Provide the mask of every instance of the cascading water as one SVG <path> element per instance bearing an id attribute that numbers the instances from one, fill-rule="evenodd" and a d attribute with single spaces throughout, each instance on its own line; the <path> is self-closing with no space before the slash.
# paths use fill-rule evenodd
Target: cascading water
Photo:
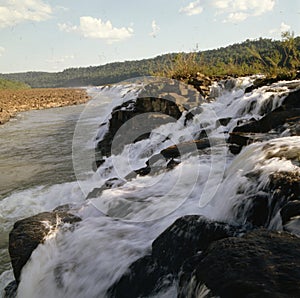
<path id="1" fill-rule="evenodd" d="M 280 106 L 289 91 L 288 84 L 283 82 L 260 88 L 245 94 L 245 88 L 251 84 L 252 78 L 236 79 L 231 86 L 222 83 L 214 84 L 212 93 L 217 94 L 216 99 L 203 103 L 201 111 L 194 114 L 192 118 L 186 121 L 187 110 L 176 122 L 164 124 L 152 130 L 149 138 L 125 146 L 121 153 L 108 157 L 95 173 L 93 169 L 95 137 L 101 140 L 107 131 L 110 112 L 118 105 L 138 97 L 144 82 L 100 88 L 93 88 L 89 91 L 93 98 L 84 108 L 74 130 L 72 155 L 74 170 L 77 181 L 62 180 L 60 185 L 54 180 L 46 185 L 28 185 L 27 189 L 13 192 L 10 189 L 0 202 L 1 221 L 3 225 L 1 238 L 5 238 L 15 220 L 43 211 L 52 209 L 59 205 L 70 203 L 72 213 L 79 216 L 82 220 L 74 229 L 63 228 L 36 249 L 22 271 L 21 281 L 18 288 L 18 297 L 105 297 L 107 289 L 120 278 L 130 264 L 150 251 L 152 241 L 179 217 L 189 214 L 199 214 L 210 218 L 239 224 L 243 223 L 243 218 L 236 216 L 234 206 L 238 205 L 242 193 L 253 193 L 263 191 L 270 174 L 279 170 L 299 171 L 299 165 L 293 161 L 300 157 L 281 158 L 279 153 L 284 143 L 291 155 L 300 150 L 300 137 L 286 137 L 273 140 L 273 147 L 266 152 L 264 143 L 256 143 L 245 148 L 236 158 L 228 150 L 227 138 L 229 133 L 236 125 L 252 118 L 259 119 L 268 112 Z M 161 170 L 150 175 L 127 178 L 130 173 L 143 167 L 150 158 L 169 146 L 194 140 L 201 130 L 206 131 L 211 147 L 198 151 L 196 147 L 180 156 L 180 164 L 170 170 Z M 8 268 L 7 256 L 1 259 L 3 271 L 0 284 L 2 288 L 13 278 Z M 99 196 L 92 196 L 85 200 L 86 196 L 112 179 L 116 179 L 112 188 L 104 189 Z M 247 174 L 260 170 L 257 184 L 248 181 Z M 175 286 L 158 297 L 174 297 L 176 290 Z M 19 124 L 13 122 L 9 125 L 11 130 L 17 129 Z M 268 227 L 282 228 L 273 220 Z M 228 119 L 226 124 L 220 125 L 220 119 Z M 46 175 L 56 176 L 53 172 Z"/>

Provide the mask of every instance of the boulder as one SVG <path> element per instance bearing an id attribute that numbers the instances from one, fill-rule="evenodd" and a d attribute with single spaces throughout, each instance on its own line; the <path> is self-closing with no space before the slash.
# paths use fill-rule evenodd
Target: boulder
<path id="1" fill-rule="evenodd" d="M 121 298 L 125 298 L 129 297 L 133 298 L 142 297 L 147 297 L 156 293 L 172 284 L 173 278 L 172 276 L 167 274 L 166 268 L 160 266 L 153 260 L 152 256 L 147 255 L 133 263 L 120 279 L 117 283 L 110 287 L 107 293 L 107 297 Z"/>
<path id="2" fill-rule="evenodd" d="M 205 251 L 200 255 L 196 255 L 184 264 L 180 278 L 179 285 L 179 293 L 178 297 L 198 297 L 199 291 L 204 285 L 211 290 L 211 296 L 218 296 L 223 298 L 242 297 L 299 297 L 300 291 L 300 239 L 286 232 L 274 232 L 263 230 L 257 230 L 249 233 L 240 238 L 234 237 L 223 239 L 215 242 Z"/>
<path id="3" fill-rule="evenodd" d="M 167 267 L 169 272 L 177 273 L 184 261 L 198 252 L 205 249 L 214 241 L 235 235 L 239 232 L 237 228 L 224 223 L 211 221 L 202 216 L 194 215 L 188 215 L 178 219 L 160 235 L 155 239 L 152 245 L 152 255 L 159 265 Z"/>
<path id="4" fill-rule="evenodd" d="M 96 165 L 98 166 L 102 165 L 103 157 L 111 155 L 113 139 L 114 141 L 114 150 L 119 153 L 124 147 L 124 145 L 129 144 L 147 137 L 149 132 L 161 125 L 166 123 L 173 122 L 180 118 L 181 114 L 185 110 L 183 106 L 178 104 L 174 101 L 162 98 L 148 97 L 138 98 L 134 101 L 128 101 L 117 107 L 112 111 L 108 126 L 108 130 L 103 139 L 98 141 L 96 148 Z M 123 132 L 118 130 L 126 123 L 126 127 Z M 128 121 L 134 117 L 136 117 L 136 121 Z M 141 118 L 136 116 L 144 114 Z"/>
<path id="5" fill-rule="evenodd" d="M 152 254 L 139 259 L 133 263 L 120 279 L 116 283 L 112 285 L 108 292 L 108 297 L 145 297 L 156 294 L 161 290 L 169 286 L 178 278 L 178 274 L 183 262 L 197 253 L 207 248 L 213 241 L 239 234 L 239 229 L 224 223 L 216 222 L 211 221 L 202 216 L 194 215 L 188 215 L 178 219 L 158 237 L 154 241 L 152 245 Z"/>
<path id="6" fill-rule="evenodd" d="M 17 283 L 19 283 L 22 269 L 29 259 L 33 251 L 39 244 L 44 242 L 47 237 L 52 233 L 55 233 L 58 228 L 65 223 L 74 223 L 82 220 L 78 217 L 65 211 L 56 210 L 52 212 L 45 212 L 20 220 L 15 223 L 13 228 L 9 235 L 9 252 L 13 269 L 14 276 Z"/>
<path id="7" fill-rule="evenodd" d="M 265 227 L 269 224 L 270 214 L 269 201 L 270 195 L 266 193 L 262 192 L 258 192 L 257 194 L 253 195 L 246 196 L 242 203 L 239 204 L 236 209 L 236 213 L 235 217 L 241 222 L 245 225 L 249 225 L 256 227 Z"/>
<path id="8" fill-rule="evenodd" d="M 300 216 L 300 200 L 294 200 L 289 202 L 280 210 L 281 220 L 282 218 L 282 223 L 283 227 L 285 225 L 296 216 Z"/>

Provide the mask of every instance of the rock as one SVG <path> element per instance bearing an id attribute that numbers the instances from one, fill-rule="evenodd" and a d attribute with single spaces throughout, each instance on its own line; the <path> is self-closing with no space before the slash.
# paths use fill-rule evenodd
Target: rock
<path id="1" fill-rule="evenodd" d="M 95 188 L 87 195 L 86 200 L 93 198 L 100 197 L 103 191 L 109 189 L 118 187 L 123 185 L 126 181 L 123 180 L 119 178 L 115 177 L 116 178 L 111 178 L 106 181 L 101 187 L 97 188 Z"/>
<path id="2" fill-rule="evenodd" d="M 285 125 L 291 126 L 296 128 L 290 129 L 295 131 L 292 135 L 297 135 L 297 127 L 294 122 L 298 123 L 300 115 L 300 89 L 289 93 L 288 95 L 283 101 L 282 105 L 272 111 L 268 112 L 265 116 L 258 120 L 252 120 L 245 124 L 235 127 L 230 135 L 228 142 L 240 146 L 240 148 L 251 143 L 255 141 L 260 141 L 265 137 L 260 135 L 256 136 L 253 134 L 265 133 L 269 132 L 274 129 L 278 130 L 282 132 L 286 129 Z M 239 152 L 235 147 L 232 153 Z"/>
<path id="3" fill-rule="evenodd" d="M 63 211 L 56 211 L 52 212 L 45 212 L 20 220 L 15 223 L 13 228 L 9 235 L 9 252 L 16 282 L 19 283 L 20 281 L 21 271 L 23 267 L 29 259 L 31 255 L 34 250 L 39 244 L 44 242 L 46 237 L 55 232 L 62 224 L 67 223 L 74 223 L 80 221 L 80 218 L 70 213 Z"/>
<path id="4" fill-rule="evenodd" d="M 11 282 L 5 287 L 4 292 L 4 298 L 15 298 L 17 295 L 17 291 L 18 285 L 16 281 L 13 281 Z"/>
<path id="5" fill-rule="evenodd" d="M 122 105 L 117 107 L 112 111 L 111 118 L 109 121 L 109 129 L 102 140 L 99 141 L 96 147 L 96 165 L 100 167 L 104 156 L 110 156 L 112 149 L 119 153 L 126 144 L 132 143 L 138 139 L 141 140 L 141 135 L 147 136 L 147 134 L 160 125 L 175 121 L 180 118 L 184 107 L 171 100 L 167 100 L 163 98 L 145 97 L 143 98 L 137 98 L 136 101 L 127 101 Z M 144 114 L 141 118 L 136 118 L 136 121 L 129 121 L 131 118 Z M 126 122 L 126 127 L 124 131 L 118 131 Z M 112 148 L 113 140 L 115 146 Z"/>
<path id="6" fill-rule="evenodd" d="M 300 291 L 300 239 L 286 232 L 274 232 L 263 230 L 257 230 L 247 234 L 240 238 L 233 237 L 220 240 L 215 242 L 201 255 L 195 256 L 184 264 L 180 278 L 179 285 L 179 297 L 198 297 L 197 291 L 204 285 L 211 290 L 213 296 L 219 296 L 223 298 L 242 297 L 299 297 Z M 189 296 L 183 294 L 189 292 Z"/>
<path id="7" fill-rule="evenodd" d="M 211 221 L 202 216 L 194 215 L 188 215 L 178 219 L 158 237 L 154 241 L 152 245 L 152 253 L 153 259 L 155 259 L 160 266 L 167 267 L 169 272 L 177 273 L 184 261 L 198 252 L 205 249 L 214 241 L 235 235 L 238 231 L 237 228 L 224 223 Z"/>
<path id="8" fill-rule="evenodd" d="M 269 131 L 272 129 L 276 128 L 281 125 L 282 125 L 290 118 L 296 117 L 300 115 L 300 90 L 296 90 L 298 91 L 291 92 L 283 101 L 282 105 L 276 109 L 272 111 L 259 120 L 257 121 L 253 121 L 247 124 L 233 128 L 233 132 L 243 132 L 260 133 L 264 133 Z"/>
<path id="9" fill-rule="evenodd" d="M 200 140 L 195 140 L 187 142 L 185 142 L 174 145 L 162 150 L 160 153 L 162 155 L 167 159 L 173 158 L 177 158 L 184 154 L 198 150 L 200 150 L 205 149 L 210 147 L 210 143 L 208 139 L 204 139 Z"/>
<path id="10" fill-rule="evenodd" d="M 269 222 L 270 213 L 269 206 L 269 194 L 261 192 L 254 195 L 247 196 L 243 201 L 243 203 L 239 204 L 237 208 L 235 217 L 245 225 L 251 224 L 249 225 L 256 227 L 265 227 Z"/>
<path id="11" fill-rule="evenodd" d="M 147 297 L 151 294 L 152 295 L 158 292 L 162 289 L 172 284 L 173 278 L 167 275 L 166 268 L 160 266 L 153 260 L 151 256 L 145 256 L 132 264 L 127 271 L 121 278 L 117 283 L 110 287 L 107 293 L 107 297 L 121 298 L 125 298 L 129 297 L 133 298 L 142 297 Z"/>
<path id="12" fill-rule="evenodd" d="M 298 200 L 288 202 L 280 211 L 280 213 L 282 220 L 282 224 L 283 226 L 287 224 L 292 218 L 296 216 L 300 216 L 300 201 Z"/>
<path id="13" fill-rule="evenodd" d="M 150 295 L 154 295 L 164 288 L 168 287 L 177 279 L 179 270 L 185 260 L 191 257 L 198 252 L 204 250 L 214 241 L 235 235 L 239 233 L 239 229 L 224 223 L 216 222 L 211 221 L 202 216 L 194 215 L 188 215 L 178 219 L 158 237 L 154 241 L 152 245 L 152 254 L 144 257 L 133 263 L 120 279 L 116 283 L 112 285 L 108 291 L 108 296 L 121 298 L 129 297 L 133 298 L 142 297 L 147 297 Z"/>

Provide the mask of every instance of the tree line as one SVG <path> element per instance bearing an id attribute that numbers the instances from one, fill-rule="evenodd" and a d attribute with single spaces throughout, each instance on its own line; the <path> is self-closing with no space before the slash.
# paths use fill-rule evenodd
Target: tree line
<path id="1" fill-rule="evenodd" d="M 284 77 L 293 78 L 300 69 L 300 37 L 294 37 L 294 34 L 290 32 L 283 32 L 281 40 L 274 40 L 265 38 L 261 38 L 254 40 L 247 40 L 243 42 L 212 50 L 202 51 L 196 51 L 189 53 L 172 53 L 158 56 L 154 58 L 133 61 L 117 62 L 104 65 L 74 68 L 70 68 L 63 71 L 55 73 L 43 72 L 30 72 L 6 74 L 0 74 L 0 78 L 9 80 L 20 81 L 34 88 L 41 87 L 68 87 L 91 86 L 110 84 L 139 76 L 156 75 L 176 78 L 177 79 L 195 75 L 200 72 L 206 75 L 218 76 L 229 75 L 241 76 L 261 73 L 272 76 L 281 74 Z"/>

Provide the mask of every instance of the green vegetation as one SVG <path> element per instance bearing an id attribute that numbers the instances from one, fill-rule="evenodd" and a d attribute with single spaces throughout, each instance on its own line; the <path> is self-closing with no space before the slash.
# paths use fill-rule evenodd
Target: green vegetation
<path id="1" fill-rule="evenodd" d="M 7 89 L 17 90 L 20 89 L 24 89 L 31 88 L 28 85 L 22 82 L 20 82 L 9 80 L 4 79 L 0 78 L 0 90 Z"/>
<path id="2" fill-rule="evenodd" d="M 195 76 L 198 72 L 212 76 L 223 76 L 227 75 L 236 76 L 241 76 L 261 73 L 265 74 L 269 77 L 278 77 L 291 79 L 295 77 L 300 68 L 300 37 L 294 37 L 294 34 L 290 32 L 283 32 L 281 41 L 262 38 L 255 40 L 247 40 L 241 43 L 213 50 L 209 50 L 200 52 L 184 53 L 175 53 L 158 56 L 154 58 L 135 61 L 130 61 L 111 63 L 105 65 L 75 68 L 70 68 L 58 73 L 36 72 L 31 72 L 0 75 L 0 77 L 11 80 L 21 81 L 33 87 L 72 87 L 94 85 L 101 85 L 113 83 L 132 78 L 141 76 L 156 75 L 178 79 L 187 79 L 191 76 Z"/>
<path id="3" fill-rule="evenodd" d="M 159 71 L 153 73 L 156 75 L 171 77 L 177 79 L 187 79 L 191 76 L 196 76 L 197 72 L 212 76 L 224 76 L 228 75 L 235 76 L 242 76 L 261 73 L 269 77 L 279 77 L 283 79 L 291 79 L 295 77 L 300 69 L 300 37 L 295 38 L 293 33 L 287 32 L 283 32 L 281 41 L 273 41 L 270 39 L 265 39 L 261 38 L 253 41 L 247 40 L 240 44 L 236 44 L 223 48 L 203 52 L 181 53 L 174 55 L 168 64 L 167 64 Z"/>

